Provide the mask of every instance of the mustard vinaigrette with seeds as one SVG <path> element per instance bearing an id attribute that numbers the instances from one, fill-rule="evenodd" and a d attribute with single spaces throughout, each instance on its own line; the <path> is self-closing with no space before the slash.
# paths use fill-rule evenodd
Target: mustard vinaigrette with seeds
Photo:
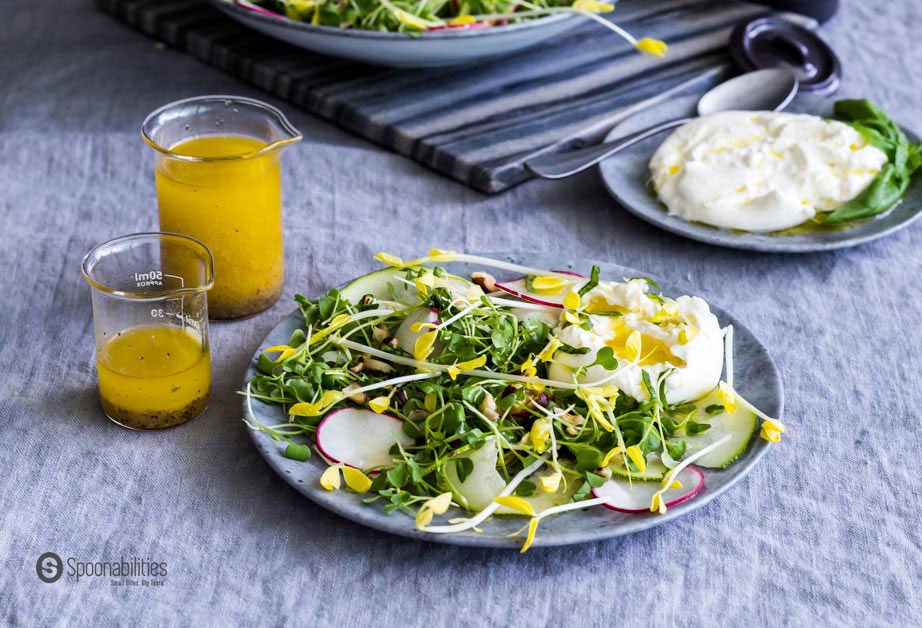
<path id="1" fill-rule="evenodd" d="M 97 357 L 100 400 L 105 412 L 110 418 L 127 427 L 142 429 L 166 428 L 183 423 L 200 414 L 208 404 L 211 379 L 210 354 L 207 343 L 192 332 L 177 326 L 163 325 L 149 325 L 130 328 L 120 332 L 105 342 Z"/>

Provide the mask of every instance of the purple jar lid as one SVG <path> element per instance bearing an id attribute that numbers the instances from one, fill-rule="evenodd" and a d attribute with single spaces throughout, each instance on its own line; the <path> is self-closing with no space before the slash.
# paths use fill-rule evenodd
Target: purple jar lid
<path id="1" fill-rule="evenodd" d="M 828 44 L 812 31 L 778 17 L 770 16 L 751 20 L 738 24 L 730 35 L 730 49 L 733 60 L 745 72 L 780 66 L 789 67 L 799 80 L 800 90 L 823 96 L 833 94 L 838 90 L 841 80 L 841 66 L 837 57 Z"/>

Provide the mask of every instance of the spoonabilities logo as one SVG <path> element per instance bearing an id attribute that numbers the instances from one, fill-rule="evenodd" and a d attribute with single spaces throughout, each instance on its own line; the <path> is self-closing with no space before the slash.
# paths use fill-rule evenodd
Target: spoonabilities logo
<path id="1" fill-rule="evenodd" d="M 54 583 L 61 577 L 63 570 L 63 562 L 59 555 L 53 552 L 46 552 L 39 557 L 36 563 L 36 572 L 40 580 L 46 583 Z"/>

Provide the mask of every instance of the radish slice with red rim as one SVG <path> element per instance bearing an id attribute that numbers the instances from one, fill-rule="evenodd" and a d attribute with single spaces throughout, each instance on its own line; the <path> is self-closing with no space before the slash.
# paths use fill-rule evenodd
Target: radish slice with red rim
<path id="1" fill-rule="evenodd" d="M 403 432 L 403 422 L 396 417 L 386 414 L 379 414 L 367 409 L 357 408 L 341 408 L 328 413 L 316 428 L 316 446 L 320 453 L 326 458 L 335 463 L 341 463 L 363 470 L 374 468 L 392 466 L 393 456 L 389 451 L 397 443 L 408 447 L 414 440 Z"/>
<path id="2" fill-rule="evenodd" d="M 634 514 L 649 513 L 653 495 L 662 488 L 662 484 L 658 482 L 629 481 L 621 479 L 611 479 L 601 486 L 592 490 L 593 496 L 601 498 L 609 498 L 603 506 L 619 512 Z M 662 498 L 667 508 L 680 504 L 694 497 L 705 488 L 704 474 L 695 466 L 688 466 L 677 474 L 674 479 L 682 484 L 682 488 L 670 488 L 662 494 Z"/>
<path id="3" fill-rule="evenodd" d="M 586 282 L 583 276 L 570 271 L 555 270 L 554 273 L 570 275 L 577 279 L 569 286 L 561 288 L 557 294 L 547 294 L 528 290 L 526 283 L 526 278 L 522 277 L 509 281 L 496 283 L 496 288 L 525 301 L 549 307 L 562 308 L 563 300 L 572 289 L 577 289 Z"/>

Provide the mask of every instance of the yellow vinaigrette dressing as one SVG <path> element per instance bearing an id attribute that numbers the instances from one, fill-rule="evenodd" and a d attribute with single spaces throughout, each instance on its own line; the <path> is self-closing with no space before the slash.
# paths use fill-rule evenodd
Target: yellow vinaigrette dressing
<path id="1" fill-rule="evenodd" d="M 156 175 L 161 230 L 192 236 L 207 245 L 214 255 L 215 282 L 208 296 L 210 318 L 236 318 L 256 313 L 272 305 L 281 296 L 284 280 L 280 171 L 278 150 L 256 157 L 246 157 L 268 145 L 261 140 L 233 135 L 197 136 L 169 148 L 171 153 L 200 158 L 239 157 L 230 159 L 198 162 L 165 157 L 158 159 Z"/>
<path id="2" fill-rule="evenodd" d="M 207 344 L 199 337 L 180 327 L 165 325 L 147 325 L 127 329 L 108 339 L 98 352 L 97 358 L 100 399 L 104 410 L 109 417 L 124 426 L 142 429 L 166 428 L 183 423 L 199 415 L 208 404 L 211 378 L 210 355 Z"/>

